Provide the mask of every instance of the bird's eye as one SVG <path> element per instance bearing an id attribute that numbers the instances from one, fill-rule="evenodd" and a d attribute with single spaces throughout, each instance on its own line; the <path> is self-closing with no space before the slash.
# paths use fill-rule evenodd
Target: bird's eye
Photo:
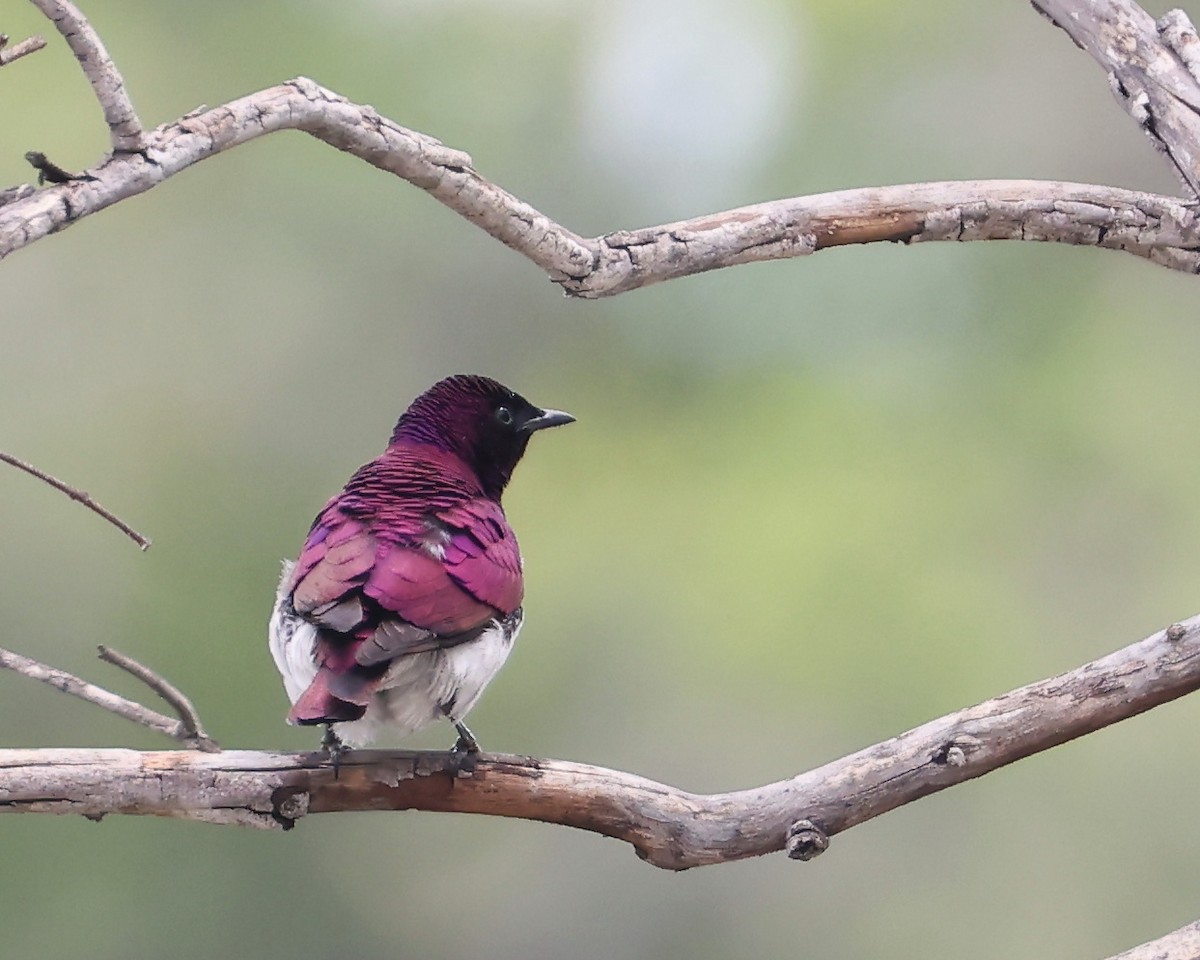
<path id="1" fill-rule="evenodd" d="M 496 410 L 495 416 L 499 423 L 506 426 L 511 425 L 514 419 L 512 411 L 508 407 L 502 406 Z"/>

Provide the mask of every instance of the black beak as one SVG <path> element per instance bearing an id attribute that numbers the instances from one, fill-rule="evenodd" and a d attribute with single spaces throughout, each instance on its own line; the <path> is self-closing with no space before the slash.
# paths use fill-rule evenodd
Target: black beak
<path id="1" fill-rule="evenodd" d="M 526 420 L 520 427 L 520 432 L 531 433 L 546 428 L 567 424 L 576 421 L 573 416 L 563 411 L 555 410 L 539 410 L 536 415 Z"/>

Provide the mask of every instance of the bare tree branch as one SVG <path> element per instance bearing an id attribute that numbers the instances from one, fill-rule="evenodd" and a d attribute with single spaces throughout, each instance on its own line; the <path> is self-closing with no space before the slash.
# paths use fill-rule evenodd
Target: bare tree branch
<path id="1" fill-rule="evenodd" d="M 1194 960 L 1200 956 L 1200 920 L 1153 941 L 1145 943 L 1108 959 L 1110 960 Z"/>
<path id="2" fill-rule="evenodd" d="M 0 812 L 80 813 L 94 818 L 111 813 L 151 814 L 247 825 L 289 827 L 304 814 L 358 810 L 413 809 L 516 817 L 572 826 L 630 842 L 640 857 L 658 867 L 679 870 L 786 850 L 794 859 L 809 859 L 827 847 L 829 837 L 917 799 L 1148 710 L 1200 687 L 1200 616 L 1076 669 L 946 716 L 814 770 L 767 786 L 713 795 L 693 794 L 626 773 L 570 762 L 491 754 L 480 755 L 472 776 L 463 776 L 455 754 L 423 752 L 350 751 L 333 771 L 323 755 L 229 751 L 212 756 L 175 752 L 140 753 L 123 750 L 0 750 Z"/>
<path id="3" fill-rule="evenodd" d="M 173 719 L 81 679 L 71 674 L 0 647 L 0 667 L 48 684 L 63 692 L 84 700 L 201 751 L 214 752 L 220 748 L 203 730 L 190 702 L 171 685 L 152 671 L 128 657 L 102 647 L 101 658 L 121 667 L 145 682 L 180 712 L 180 720 Z M 172 691 L 187 705 L 187 711 L 181 710 L 175 700 L 165 694 L 166 689 Z"/>
<path id="4" fill-rule="evenodd" d="M 843 191 L 758 204 L 664 225 L 584 239 L 477 174 L 468 155 L 399 125 L 302 77 L 210 110 L 196 112 L 143 137 L 124 94 L 123 82 L 94 34 L 67 0 L 32 0 L 44 11 L 71 9 L 71 17 L 55 21 L 89 53 L 81 59 L 112 124 L 115 115 L 132 117 L 141 153 L 114 156 L 92 171 L 95 180 L 74 179 L 0 209 L 0 258 L 105 207 L 145 191 L 198 161 L 279 129 L 300 130 L 418 186 L 540 267 L 571 296 L 590 298 L 614 295 L 660 281 L 748 262 L 796 257 L 831 247 L 858 243 L 1019 239 L 1097 246 L 1128 252 L 1176 270 L 1200 273 L 1200 225 L 1195 208 L 1177 199 L 1115 188 L 1062 182 L 984 181 L 916 184 Z M 1200 122 L 1191 106 L 1200 103 L 1200 88 L 1188 68 L 1195 34 L 1183 15 L 1164 19 L 1163 34 L 1174 46 L 1168 47 L 1147 14 L 1126 0 L 1094 2 L 1101 17 L 1073 16 L 1084 0 L 1036 0 L 1035 5 L 1107 65 L 1130 111 L 1165 150 L 1188 184 L 1197 182 L 1195 156 L 1200 156 Z"/>
<path id="5" fill-rule="evenodd" d="M 35 195 L 37 191 L 32 185 L 26 184 L 22 184 L 12 187 L 0 189 L 0 206 Z"/>
<path id="6" fill-rule="evenodd" d="M 216 752 L 220 746 L 205 732 L 196 709 L 188 697 L 164 678 L 136 660 L 105 645 L 98 645 L 99 658 L 126 671 L 147 685 L 171 706 L 179 717 L 181 729 L 175 737 L 198 749 L 208 752 Z"/>
<path id="7" fill-rule="evenodd" d="M 99 36 L 79 9 L 69 0 L 30 0 L 38 9 L 52 21 L 69 46 L 82 68 L 103 111 L 105 120 L 109 128 L 112 147 L 115 153 L 137 152 L 145 145 L 145 134 L 125 88 L 123 78 L 113 62 Z"/>
<path id="8" fill-rule="evenodd" d="M 43 49 L 46 45 L 46 41 L 43 37 L 35 35 L 17 43 L 12 46 L 7 46 L 11 38 L 6 34 L 0 34 L 0 67 L 5 66 L 23 57 Z"/>
<path id="9" fill-rule="evenodd" d="M 1122 250 L 1177 270 L 1200 273 L 1200 226 L 1195 211 L 1181 200 L 1118 188 L 1059 182 L 1021 181 L 966 181 L 865 188 L 769 202 L 655 227 L 583 239 L 477 174 L 468 155 L 379 116 L 372 108 L 355 104 L 305 78 L 297 79 L 161 127 L 148 136 L 143 153 L 114 157 L 88 172 L 96 179 L 60 184 L 0 208 L 0 258 L 119 201 L 144 192 L 203 159 L 277 130 L 298 129 L 418 186 L 546 271 L 570 295 L 591 298 L 614 295 L 660 281 L 748 262 L 796 257 L 832 247 L 858 243 L 1012 239 L 1049 241 Z"/>
<path id="10" fill-rule="evenodd" d="M 588 276 L 558 282 L 570 293 L 586 297 L 610 296 L 653 283 L 742 263 L 798 256 L 837 246 L 885 241 L 907 243 L 938 241 L 1009 240 L 1046 241 L 1121 250 L 1183 272 L 1200 273 L 1200 226 L 1193 210 L 1180 200 L 1116 188 L 1064 182 L 997 180 L 940 182 L 855 189 L 769 202 L 661 226 L 616 233 L 588 241 L 599 249 L 597 267 Z"/>
<path id="11" fill-rule="evenodd" d="M 91 498 L 89 494 L 73 487 L 30 464 L 0 450 L 0 462 L 6 463 L 31 475 L 64 493 L 73 500 L 82 504 L 120 530 L 136 543 L 144 551 L 150 547 L 152 541 L 135 530 L 125 522 Z"/>
<path id="12" fill-rule="evenodd" d="M 306 79 L 300 78 L 160 127 L 151 134 L 142 153 L 115 157 L 90 171 L 96 181 L 64 183 L 0 208 L 0 258 L 105 207 L 143 192 L 197 162 L 268 133 L 289 129 L 300 129 L 429 191 L 432 195 L 558 277 L 589 272 L 595 255 L 582 241 L 525 204 L 480 177 L 471 167 L 470 157 L 435 140 L 381 118 L 373 108 L 356 105 Z"/>
<path id="13" fill-rule="evenodd" d="M 1200 196 L 1200 78 L 1193 72 L 1196 59 L 1197 33 L 1184 13 L 1176 9 L 1157 23 L 1138 5 L 1127 0 L 1032 0 L 1033 6 L 1063 30 L 1107 72 L 1114 96 L 1166 157 L 1191 193 Z"/>

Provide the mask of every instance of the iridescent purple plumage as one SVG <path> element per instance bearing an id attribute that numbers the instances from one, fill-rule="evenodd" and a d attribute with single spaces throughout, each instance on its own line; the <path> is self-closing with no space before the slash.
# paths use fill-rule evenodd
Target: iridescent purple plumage
<path id="1" fill-rule="evenodd" d="M 343 738 L 354 744 L 369 741 L 382 726 L 407 734 L 444 715 L 457 725 L 464 749 L 478 749 L 462 719 L 502 664 L 522 622 L 523 577 L 519 546 L 500 505 L 501 494 L 534 431 L 573 420 L 567 413 L 541 410 L 491 379 L 463 375 L 442 380 L 416 399 L 399 420 L 386 452 L 357 471 L 315 519 L 297 562 L 286 565 L 271 621 L 269 645 L 293 704 L 288 722 L 303 724 L 345 724 Z"/>

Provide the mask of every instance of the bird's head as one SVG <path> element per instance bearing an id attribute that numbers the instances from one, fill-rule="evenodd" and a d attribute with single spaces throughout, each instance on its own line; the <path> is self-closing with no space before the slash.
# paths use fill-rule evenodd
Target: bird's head
<path id="1" fill-rule="evenodd" d="M 531 435 L 538 430 L 573 422 L 575 417 L 561 411 L 538 408 L 510 389 L 491 379 L 481 376 L 460 374 L 439 381 L 414 400 L 397 423 L 389 444 L 420 444 L 433 446 L 459 458 L 477 473 L 487 494 L 498 500 L 525 450 Z"/>

